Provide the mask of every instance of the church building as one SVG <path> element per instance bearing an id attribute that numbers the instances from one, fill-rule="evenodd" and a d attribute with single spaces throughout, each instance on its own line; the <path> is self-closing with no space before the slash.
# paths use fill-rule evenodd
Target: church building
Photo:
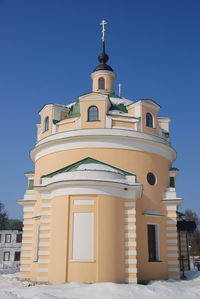
<path id="1" fill-rule="evenodd" d="M 176 152 L 172 147 L 170 141 L 170 119 L 158 116 L 160 105 L 151 99 L 141 99 L 133 101 L 116 94 L 114 90 L 116 75 L 112 67 L 107 64 L 109 58 L 105 50 L 105 21 L 102 21 L 102 52 L 98 58 L 100 64 L 91 72 L 92 90 L 86 94 L 78 96 L 75 101 L 67 105 L 47 104 L 39 112 L 41 120 L 37 127 L 37 142 L 29 155 L 34 163 L 34 171 L 26 173 L 28 186 L 23 199 L 18 201 L 24 208 L 23 233 L 20 272 L 20 278 L 35 282 L 62 283 L 75 281 L 92 283 L 97 282 L 132 283 L 151 280 L 174 278 L 178 279 L 180 275 L 177 229 L 177 210 L 183 199 L 176 197 L 176 177 L 179 171 L 171 165 L 176 159 Z"/>

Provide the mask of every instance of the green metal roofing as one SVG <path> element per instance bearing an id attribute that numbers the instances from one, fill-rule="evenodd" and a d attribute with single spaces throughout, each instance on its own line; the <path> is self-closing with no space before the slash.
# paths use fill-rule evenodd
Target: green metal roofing
<path id="1" fill-rule="evenodd" d="M 117 105 L 116 104 L 111 106 L 110 110 L 108 111 L 116 110 L 123 111 L 121 112 L 128 113 L 128 111 L 126 107 L 123 103 L 121 103 Z"/>
<path id="2" fill-rule="evenodd" d="M 121 172 L 125 175 L 132 176 L 134 176 L 134 174 L 133 174 L 121 169 L 109 164 L 103 162 L 89 157 L 86 158 L 81 160 L 65 167 L 51 173 L 46 175 L 43 175 L 42 178 L 46 177 L 52 177 L 56 175 L 61 173 L 73 171 L 74 170 L 79 166 L 83 164 L 99 164 L 108 166 Z"/>
<path id="3" fill-rule="evenodd" d="M 70 111 L 69 112 L 65 118 L 71 118 L 77 116 L 81 115 L 80 114 L 80 102 L 78 98 L 75 103 L 75 104 L 70 107 Z"/>
<path id="4" fill-rule="evenodd" d="M 109 93 L 108 96 L 111 97 L 118 98 L 122 99 L 122 97 L 118 95 L 117 95 L 114 93 Z"/>
<path id="5" fill-rule="evenodd" d="M 173 171 L 179 171 L 179 169 L 177 168 L 171 168 L 168 170 Z"/>

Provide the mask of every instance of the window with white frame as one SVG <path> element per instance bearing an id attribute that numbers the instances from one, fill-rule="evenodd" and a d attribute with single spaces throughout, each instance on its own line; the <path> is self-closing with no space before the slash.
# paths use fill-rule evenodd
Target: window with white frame
<path id="1" fill-rule="evenodd" d="M 148 224 L 147 227 L 148 246 L 148 258 L 149 262 L 155 262 L 160 260 L 160 252 L 159 247 L 160 249 L 159 240 L 159 225 L 157 224 Z"/>
<path id="2" fill-rule="evenodd" d="M 148 127 L 153 128 L 153 118 L 152 114 L 148 112 L 147 114 L 146 112 L 146 126 Z"/>
<path id="3" fill-rule="evenodd" d="M 40 230 L 40 226 L 38 223 L 35 228 L 35 237 L 36 235 L 35 241 L 34 256 L 34 262 L 37 262 L 38 261 L 39 251 L 39 242 Z"/>
<path id="4" fill-rule="evenodd" d="M 102 77 L 101 76 L 98 80 L 98 89 L 105 89 L 105 79 Z"/>
<path id="5" fill-rule="evenodd" d="M 88 109 L 88 121 L 98 121 L 99 119 L 99 115 L 98 108 L 95 106 L 90 106 Z"/>
<path id="6" fill-rule="evenodd" d="M 44 124 L 44 131 L 50 130 L 49 129 L 49 118 L 48 115 L 45 119 Z"/>
<path id="7" fill-rule="evenodd" d="M 3 261 L 10 261 L 10 252 L 9 251 L 5 251 L 3 255 Z"/>
<path id="8" fill-rule="evenodd" d="M 11 234 L 5 234 L 5 243 L 11 243 Z"/>

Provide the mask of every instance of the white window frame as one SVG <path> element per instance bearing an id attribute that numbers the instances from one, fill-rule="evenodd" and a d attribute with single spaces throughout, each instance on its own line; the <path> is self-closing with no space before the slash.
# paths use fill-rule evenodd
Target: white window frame
<path id="1" fill-rule="evenodd" d="M 154 115 L 150 112 L 148 112 L 150 111 L 146 112 L 145 119 L 145 124 L 147 128 L 151 128 L 154 129 L 155 127 Z M 151 115 L 152 119 L 152 126 L 147 126 L 147 114 Z"/>
<path id="2" fill-rule="evenodd" d="M 6 261 L 4 262 L 9 261 L 10 261 L 10 251 L 4 251 L 3 256 L 3 261 Z M 8 255 L 8 259 L 6 259 L 6 253 Z"/>
<path id="3" fill-rule="evenodd" d="M 12 238 L 10 233 L 6 233 L 8 234 L 5 234 L 5 243 L 11 243 L 11 238 Z"/>
<path id="4" fill-rule="evenodd" d="M 33 261 L 36 262 L 38 262 L 39 256 L 39 244 L 40 230 L 40 226 L 41 225 L 37 224 L 35 230 L 35 236 L 36 236 L 35 240 L 35 244 L 34 257 Z"/>
<path id="5" fill-rule="evenodd" d="M 49 125 L 50 119 L 49 121 L 49 116 L 46 116 L 44 120 L 44 125 L 43 132 L 45 132 L 49 130 Z"/>

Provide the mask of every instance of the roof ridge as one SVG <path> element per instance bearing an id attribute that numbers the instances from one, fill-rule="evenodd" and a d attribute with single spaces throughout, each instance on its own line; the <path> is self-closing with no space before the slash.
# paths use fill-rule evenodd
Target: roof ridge
<path id="1" fill-rule="evenodd" d="M 117 170 L 122 172 L 124 175 L 128 175 L 132 176 L 135 174 L 133 174 L 122 169 L 121 169 L 109 164 L 98 160 L 90 157 L 87 157 L 83 159 L 69 165 L 55 171 L 46 175 L 43 175 L 42 178 L 47 177 L 51 177 L 55 175 L 63 172 L 67 172 L 77 167 L 82 164 L 88 164 L 94 162 L 97 164 L 102 164 L 113 168 Z"/>

